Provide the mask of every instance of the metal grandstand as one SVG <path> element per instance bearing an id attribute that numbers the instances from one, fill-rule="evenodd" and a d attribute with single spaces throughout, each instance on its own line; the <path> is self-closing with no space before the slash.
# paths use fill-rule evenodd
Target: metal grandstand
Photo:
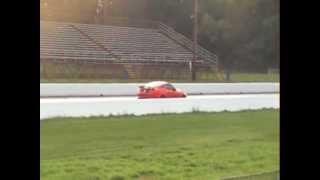
<path id="1" fill-rule="evenodd" d="M 187 38 L 170 27 L 160 22 L 152 21 L 128 21 L 124 19 L 113 19 L 110 20 L 108 25 L 71 23 L 47 21 L 40 21 L 40 59 L 42 63 L 65 63 L 88 64 L 123 64 L 128 71 L 136 71 L 129 67 L 140 64 L 159 66 L 166 68 L 171 65 L 182 65 L 188 67 L 188 63 L 193 60 L 193 50 L 192 41 Z M 192 61 L 199 66 L 208 67 L 217 67 L 218 57 L 202 47 L 198 45 L 197 61 Z M 130 77 L 134 77 L 136 73 L 131 73 Z"/>

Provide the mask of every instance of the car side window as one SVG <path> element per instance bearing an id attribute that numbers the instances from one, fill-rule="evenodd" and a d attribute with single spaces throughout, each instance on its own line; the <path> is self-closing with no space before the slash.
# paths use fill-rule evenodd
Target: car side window
<path id="1" fill-rule="evenodd" d="M 163 87 L 170 90 L 174 90 L 175 88 L 170 84 L 166 84 L 161 87 Z"/>

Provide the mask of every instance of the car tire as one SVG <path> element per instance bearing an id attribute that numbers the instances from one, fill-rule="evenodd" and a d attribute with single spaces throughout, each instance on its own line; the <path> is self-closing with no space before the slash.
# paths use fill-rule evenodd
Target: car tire
<path id="1" fill-rule="evenodd" d="M 165 96 L 164 95 L 160 95 L 160 98 L 165 98 Z"/>
<path id="2" fill-rule="evenodd" d="M 180 96 L 184 98 L 187 96 L 185 95 Z"/>

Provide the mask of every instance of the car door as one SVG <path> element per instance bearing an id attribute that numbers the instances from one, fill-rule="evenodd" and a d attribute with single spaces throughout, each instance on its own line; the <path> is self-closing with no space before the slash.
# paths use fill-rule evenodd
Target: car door
<path id="1" fill-rule="evenodd" d="M 172 85 L 168 84 L 164 86 L 166 90 L 166 94 L 168 94 L 165 96 L 170 97 L 176 97 L 177 96 L 176 93 L 175 89 Z"/>

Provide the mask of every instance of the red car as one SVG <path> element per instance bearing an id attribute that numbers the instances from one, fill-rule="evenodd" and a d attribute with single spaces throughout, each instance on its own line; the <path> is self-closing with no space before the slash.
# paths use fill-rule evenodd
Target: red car
<path id="1" fill-rule="evenodd" d="M 186 97 L 187 95 L 186 93 L 179 89 L 176 89 L 174 86 L 167 82 L 161 81 L 155 81 L 146 84 L 143 86 L 139 86 L 140 90 L 137 95 L 139 99 L 140 98 L 165 98 L 182 97 Z"/>

